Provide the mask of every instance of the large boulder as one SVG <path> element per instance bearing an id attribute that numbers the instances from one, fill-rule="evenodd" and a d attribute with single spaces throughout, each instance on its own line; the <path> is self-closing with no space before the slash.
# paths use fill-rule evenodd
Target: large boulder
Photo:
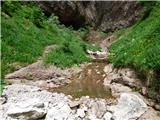
<path id="1" fill-rule="evenodd" d="M 111 106 L 109 109 L 109 111 L 111 111 L 113 113 L 112 118 L 115 120 L 128 120 L 132 119 L 134 120 L 138 118 L 144 113 L 145 113 L 145 110 L 146 112 L 148 108 L 147 107 L 147 106 L 143 100 L 138 96 L 132 93 L 122 93 L 119 99 L 118 100 L 118 104 L 116 105 Z"/>
<path id="2" fill-rule="evenodd" d="M 45 106 L 43 102 L 42 102 L 38 99 L 29 99 L 26 101 L 15 104 L 11 104 L 9 108 L 8 107 L 7 115 L 13 119 L 28 120 L 36 120 L 44 117 L 46 113 Z"/>
<path id="3" fill-rule="evenodd" d="M 59 17 L 59 20 L 66 25 L 71 25 L 76 28 L 78 27 L 82 27 L 85 25 L 90 25 L 103 31 L 111 31 L 125 27 L 126 27 L 132 24 L 140 17 L 143 10 L 141 5 L 138 2 L 134 1 L 41 1 L 37 2 L 46 14 L 49 15 L 54 14 Z"/>
<path id="4" fill-rule="evenodd" d="M 67 96 L 61 93 L 59 93 L 61 94 L 48 92 L 37 87 L 29 85 L 15 84 L 7 86 L 6 86 L 3 92 L 3 97 L 4 95 L 7 99 L 5 103 L 3 102 L 1 103 L 0 108 L 0 120 L 36 120 L 41 118 L 45 118 L 45 116 L 51 108 L 53 108 L 59 105 L 60 107 L 60 103 L 66 103 L 66 104 L 71 102 L 69 96 Z"/>
<path id="5" fill-rule="evenodd" d="M 53 105 L 55 106 L 50 109 L 49 110 L 46 116 L 45 120 L 67 120 L 70 115 L 71 111 L 70 107 L 68 106 L 69 105 L 63 102 L 61 102 L 59 103 L 55 105 Z"/>
<path id="6" fill-rule="evenodd" d="M 88 96 L 84 96 L 78 99 L 73 100 L 71 96 L 67 96 L 61 93 L 52 93 L 30 85 L 15 84 L 13 85 L 8 86 L 4 89 L 3 96 L 7 97 L 6 101 L 1 103 L 0 108 L 0 120 L 35 120 L 39 119 L 48 120 L 80 120 L 84 119 L 95 120 L 112 120 L 110 119 L 119 120 L 136 120 L 139 118 L 144 119 L 142 118 L 147 118 L 147 114 L 145 114 L 146 110 L 148 114 L 147 109 L 149 110 L 146 104 L 143 100 L 143 97 L 138 94 L 130 92 L 126 93 L 120 93 L 120 98 L 118 98 L 118 102 L 114 99 L 107 100 L 99 98 L 91 98 Z M 156 115 L 155 120 L 159 117 L 158 112 L 153 111 L 151 116 L 150 114 L 149 118 L 150 118 L 155 115 Z M 2 99 L 1 97 L 2 101 L 5 101 Z"/>

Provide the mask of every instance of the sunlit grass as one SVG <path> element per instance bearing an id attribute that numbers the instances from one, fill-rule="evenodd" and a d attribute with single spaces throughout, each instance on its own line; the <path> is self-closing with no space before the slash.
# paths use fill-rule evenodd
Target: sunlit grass
<path id="1" fill-rule="evenodd" d="M 34 4 L 25 4 L 22 2 L 14 2 L 8 1 L 10 2 L 4 2 L 2 6 L 2 33 L 2 69 L 1 67 L 2 73 L 2 78 L 4 78 L 4 75 L 11 72 L 15 71 L 16 69 L 15 63 L 18 63 L 20 65 L 26 65 L 35 62 L 43 53 L 45 47 L 52 44 L 56 44 L 58 47 L 54 52 L 54 50 L 49 53 L 48 56 L 45 56 L 44 60 L 46 64 L 54 64 L 58 66 L 63 68 L 65 67 L 69 67 L 75 64 L 80 64 L 80 63 L 89 61 L 89 60 L 86 56 L 86 49 L 88 48 L 95 49 L 97 48 L 85 42 L 71 29 L 59 24 L 59 22 L 56 16 L 52 16 L 48 18 L 43 14 L 39 7 Z M 67 49 L 66 43 L 69 44 L 69 45 Z M 69 52 L 66 52 L 68 48 Z"/>
<path id="2" fill-rule="evenodd" d="M 160 80 L 160 78 L 155 78 L 156 76 L 157 71 L 159 71 L 160 67 L 160 4 L 158 3 L 150 9 L 150 13 L 148 10 L 147 16 L 143 17 L 140 21 L 130 28 L 125 30 L 122 35 L 119 36 L 118 40 L 111 45 L 109 49 L 110 53 L 110 57 L 109 58 L 112 63 L 116 66 L 123 67 L 130 67 L 135 69 L 140 72 L 146 76 L 148 76 L 150 71 L 153 71 L 155 75 L 152 79 L 155 81 L 155 79 Z M 155 86 L 160 87 L 160 82 L 153 82 L 157 84 L 155 85 L 152 84 L 153 88 Z M 157 90 L 157 88 L 154 89 Z"/>

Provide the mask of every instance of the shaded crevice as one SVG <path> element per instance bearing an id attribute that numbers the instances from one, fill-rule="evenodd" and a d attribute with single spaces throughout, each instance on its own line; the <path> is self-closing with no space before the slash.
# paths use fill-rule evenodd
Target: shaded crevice
<path id="1" fill-rule="evenodd" d="M 45 13 L 46 15 L 50 15 L 54 14 L 54 15 L 58 16 L 61 23 L 67 26 L 71 26 L 75 29 L 86 26 L 87 25 L 92 26 L 95 30 L 99 30 L 107 32 L 113 31 L 117 29 L 121 29 L 122 28 L 127 27 L 135 23 L 141 16 L 143 12 L 143 7 L 138 2 L 134 1 L 130 2 L 126 1 L 78 1 L 36 1 Z"/>

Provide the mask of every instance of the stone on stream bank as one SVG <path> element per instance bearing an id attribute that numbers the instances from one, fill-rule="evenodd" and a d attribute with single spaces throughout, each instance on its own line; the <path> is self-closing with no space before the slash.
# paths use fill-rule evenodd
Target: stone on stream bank
<path id="1" fill-rule="evenodd" d="M 5 78 L 7 82 L 7 83 L 12 84 L 21 84 L 21 83 L 33 85 L 39 87 L 43 89 L 50 89 L 61 86 L 69 84 L 71 82 L 70 80 L 71 74 L 76 73 L 81 69 L 77 67 L 73 67 L 68 69 L 63 70 L 53 65 L 47 66 L 44 65 L 42 60 L 38 60 L 38 61 L 32 64 L 20 69 L 19 70 L 12 73 L 6 75 Z"/>
<path id="2" fill-rule="evenodd" d="M 13 84 L 5 87 L 3 94 L 7 99 L 5 104 L 1 104 L 0 111 L 0 119 L 3 120 L 35 120 L 39 119 L 44 120 L 80 120 L 84 119 L 91 120 L 110 120 L 114 118 L 114 120 L 131 120 L 129 119 L 135 120 L 138 118 L 147 111 L 148 108 L 144 101 L 138 96 L 136 94 L 130 93 L 121 93 L 117 103 L 112 101 L 113 102 L 108 102 L 108 101 L 104 99 L 98 98 L 93 99 L 88 96 L 84 96 L 76 100 L 76 104 L 75 101 L 71 96 L 67 96 L 61 93 L 53 93 L 42 90 L 40 88 L 28 85 L 17 84 Z M 154 114 L 154 111 L 152 115 L 156 115 L 158 113 Z M 77 107 L 72 107 L 74 106 L 73 103 Z M 158 115 L 154 117 L 159 117 Z M 150 119 L 145 119 L 148 120 L 152 120 Z M 69 106 L 72 104 L 73 106 Z M 144 119 L 139 119 L 142 120 Z"/>
<path id="3" fill-rule="evenodd" d="M 110 106 L 109 109 L 113 114 L 113 116 L 111 116 L 115 119 L 113 120 L 122 120 L 137 119 L 139 117 L 148 109 L 147 106 L 143 100 L 136 95 L 134 94 L 124 93 L 123 92 L 118 100 L 118 104 L 114 106 Z"/>
<path id="4" fill-rule="evenodd" d="M 159 113 L 153 109 L 152 111 L 151 109 L 147 110 L 149 103 L 141 96 L 132 92 L 132 87 L 137 86 L 142 86 L 135 73 L 133 70 L 126 68 L 114 68 L 112 64 L 110 64 L 106 61 L 94 61 L 91 63 L 86 64 L 82 64 L 79 68 L 75 67 L 64 70 L 62 70 L 54 66 L 45 67 L 40 60 L 28 66 L 6 76 L 6 78 L 11 80 L 14 84 L 7 86 L 3 92 L 4 96 L 0 101 L 2 105 L 0 109 L 0 119 L 5 120 L 33 120 L 37 119 L 46 120 L 51 120 L 55 119 L 60 120 L 100 120 L 135 120 L 138 118 L 141 120 L 141 116 L 143 116 L 144 120 L 153 120 L 145 118 L 151 118 L 153 115 L 155 120 L 160 118 Z M 150 117 L 146 115 L 147 111 L 151 111 L 152 113 Z M 79 95 L 77 100 L 75 96 L 77 93 L 84 93 Z M 21 82 L 22 79 L 27 79 L 27 82 Z M 18 80 L 18 84 L 15 84 Z"/>

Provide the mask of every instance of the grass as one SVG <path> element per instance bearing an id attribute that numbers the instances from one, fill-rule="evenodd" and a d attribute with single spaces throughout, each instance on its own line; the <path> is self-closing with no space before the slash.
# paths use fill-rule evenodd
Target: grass
<path id="1" fill-rule="evenodd" d="M 86 49 L 94 49 L 97 48 L 85 42 L 77 35 L 73 29 L 67 28 L 63 25 L 60 25 L 57 16 L 52 16 L 48 18 L 44 15 L 40 8 L 33 3 L 18 2 L 4 1 L 2 5 L 2 15 L 1 19 L 2 31 L 2 57 L 1 61 L 2 65 L 1 72 L 2 70 L 2 80 L 6 74 L 12 72 L 16 70 L 16 65 L 24 66 L 31 63 L 35 62 L 43 53 L 44 48 L 49 45 L 54 44 L 58 45 L 58 49 L 51 51 L 44 59 L 45 64 L 54 64 L 62 68 L 71 66 L 75 64 L 80 64 L 80 63 L 89 61 L 86 55 Z"/>
<path id="2" fill-rule="evenodd" d="M 67 40 L 66 38 L 64 42 L 63 40 L 63 44 L 59 45 L 59 47 L 49 53 L 48 56 L 44 57 L 44 61 L 47 65 L 49 63 L 53 63 L 58 66 L 62 68 L 67 67 L 69 67 L 73 65 L 73 63 L 75 64 L 79 64 L 85 61 L 86 61 L 90 60 L 86 57 L 85 52 L 83 48 L 83 47 L 80 42 L 76 42 L 78 41 L 81 41 L 82 42 L 79 38 L 74 36 L 75 35 L 70 32 L 71 31 L 66 30 L 65 32 Z"/>
<path id="3" fill-rule="evenodd" d="M 111 53 L 109 58 L 112 63 L 116 66 L 123 67 L 130 67 L 134 68 L 139 71 L 143 73 L 147 76 L 147 73 L 148 75 L 150 71 L 153 71 L 155 74 L 160 68 L 160 3 L 156 3 L 152 8 L 147 9 L 147 14 L 145 14 L 143 18 L 140 21 L 130 28 L 129 28 L 122 32 L 124 32 L 124 34 L 120 35 L 120 36 L 117 41 L 112 44 L 109 49 L 110 53 Z M 151 79 L 156 79 L 159 81 L 160 78 L 154 78 L 154 77 Z M 160 88 L 160 84 L 156 85 Z M 160 82 L 155 82 L 158 83 Z"/>

